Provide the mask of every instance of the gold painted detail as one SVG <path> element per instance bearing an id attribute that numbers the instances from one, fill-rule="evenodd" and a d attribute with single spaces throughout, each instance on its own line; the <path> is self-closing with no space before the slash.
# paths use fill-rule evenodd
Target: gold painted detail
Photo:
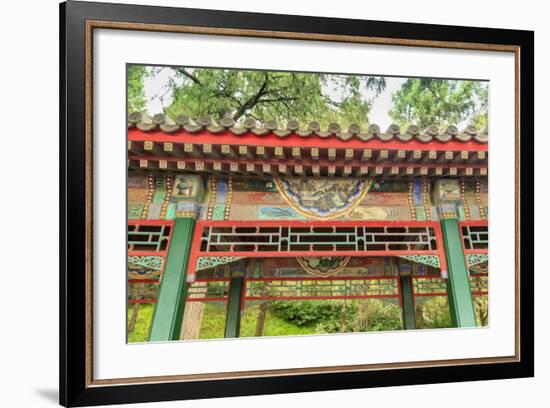
<path id="1" fill-rule="evenodd" d="M 425 219 L 428 221 L 432 220 L 431 219 L 431 209 L 429 199 L 429 182 L 430 181 L 426 180 L 423 182 L 422 189 L 422 198 L 425 215 Z"/>
<path id="2" fill-rule="evenodd" d="M 371 185 L 371 180 L 367 178 L 311 178 L 273 178 L 282 197 L 290 207 L 300 214 L 306 217 L 316 219 L 332 219 L 346 215 L 350 213 L 356 208 L 366 195 Z"/>
<path id="3" fill-rule="evenodd" d="M 210 193 L 209 202 L 207 210 L 207 220 L 212 220 L 212 218 L 214 207 L 216 200 L 217 188 L 216 177 L 213 176 L 209 178 L 209 185 Z"/>
<path id="4" fill-rule="evenodd" d="M 487 220 L 487 214 L 483 205 L 482 205 L 480 193 L 481 187 L 481 183 L 479 179 L 476 179 L 475 186 L 475 191 L 476 203 L 479 209 L 480 218 L 483 220 Z"/>
<path id="5" fill-rule="evenodd" d="M 414 206 L 414 200 L 413 195 L 414 187 L 414 183 L 411 181 L 409 184 L 407 199 L 411 215 L 411 218 L 414 222 L 417 219 L 416 210 Z"/>
<path id="6" fill-rule="evenodd" d="M 160 219 L 165 219 L 168 206 L 170 202 L 172 194 L 173 182 L 173 180 L 171 176 L 166 176 L 165 180 L 166 188 L 166 192 L 162 205 L 160 215 Z"/>
<path id="7" fill-rule="evenodd" d="M 224 220 L 229 220 L 231 209 L 233 197 L 233 184 L 232 177 L 229 177 L 227 183 L 227 191 L 226 204 L 224 212 Z"/>
<path id="8" fill-rule="evenodd" d="M 461 202 L 464 212 L 464 216 L 466 220 L 470 220 L 471 218 L 471 214 L 469 205 L 466 198 L 465 189 L 466 189 L 464 180 L 461 180 L 460 185 L 460 196 Z"/>
<path id="9" fill-rule="evenodd" d="M 147 183 L 148 189 L 147 198 L 144 206 L 143 209 L 141 217 L 143 219 L 147 219 L 150 205 L 152 201 L 155 189 L 154 177 L 150 174 L 147 178 Z"/>
<path id="10" fill-rule="evenodd" d="M 326 277 L 336 275 L 345 268 L 352 257 L 298 257 L 296 260 L 306 273 L 316 276 Z"/>

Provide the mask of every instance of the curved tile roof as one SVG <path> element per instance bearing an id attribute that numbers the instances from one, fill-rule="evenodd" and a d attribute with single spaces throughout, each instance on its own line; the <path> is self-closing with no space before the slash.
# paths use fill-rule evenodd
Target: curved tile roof
<path id="1" fill-rule="evenodd" d="M 142 131 L 147 132 L 159 129 L 166 133 L 174 133 L 180 131 L 191 133 L 206 131 L 214 134 L 228 131 L 236 135 L 240 135 L 251 132 L 259 136 L 272 133 L 282 138 L 294 134 L 304 138 L 311 137 L 318 137 L 322 138 L 335 137 L 345 141 L 355 138 L 364 141 L 376 138 L 383 141 L 389 141 L 395 139 L 405 142 L 415 139 L 421 142 L 426 143 L 436 140 L 444 143 L 455 140 L 462 142 L 473 140 L 484 144 L 488 142 L 488 129 L 479 130 L 471 125 L 460 131 L 456 126 L 451 126 L 441 129 L 435 125 L 431 125 L 423 130 L 414 125 L 409 126 L 403 134 L 398 125 L 392 124 L 382 133 L 378 125 L 372 124 L 366 129 L 362 129 L 356 124 L 352 124 L 344 131 L 338 123 L 330 123 L 326 129 L 321 129 L 319 122 L 314 121 L 309 123 L 307 127 L 301 127 L 299 121 L 292 119 L 287 122 L 286 128 L 281 128 L 275 120 L 268 120 L 261 123 L 248 117 L 240 126 L 230 117 L 225 117 L 218 122 L 214 121 L 210 115 L 201 115 L 195 118 L 184 115 L 177 117 L 175 120 L 162 114 L 157 114 L 152 117 L 140 112 L 135 112 L 128 115 L 128 128 L 137 128 Z"/>

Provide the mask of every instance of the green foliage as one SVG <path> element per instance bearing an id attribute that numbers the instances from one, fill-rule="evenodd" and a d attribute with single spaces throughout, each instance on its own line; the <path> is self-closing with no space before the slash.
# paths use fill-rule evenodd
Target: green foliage
<path id="1" fill-rule="evenodd" d="M 474 302 L 474 307 L 477 327 L 484 327 L 488 325 L 488 295 L 482 296 L 474 296 L 473 300 Z"/>
<path id="2" fill-rule="evenodd" d="M 134 330 L 128 333 L 128 342 L 144 342 L 148 341 L 150 324 L 151 324 L 154 305 L 152 304 L 141 304 L 139 308 L 137 321 Z M 128 307 L 128 321 L 130 321 L 132 313 L 132 307 Z"/>
<path id="3" fill-rule="evenodd" d="M 447 296 L 438 296 L 433 297 L 417 298 L 416 303 L 415 318 L 416 316 L 416 329 L 447 328 L 453 327 L 451 317 Z"/>
<path id="4" fill-rule="evenodd" d="M 147 69 L 145 66 L 129 65 L 127 71 L 127 84 L 128 88 L 127 92 L 127 107 L 129 112 L 141 111 L 145 109 L 146 100 L 145 97 L 143 80 L 147 73 Z"/>
<path id="5" fill-rule="evenodd" d="M 225 329 L 226 319 L 226 311 L 225 307 L 215 303 L 206 303 L 200 330 L 199 335 L 199 339 L 210 339 L 223 338 Z M 266 336 L 295 335 L 316 333 L 313 327 L 299 327 L 280 318 L 270 313 L 266 320 L 263 335 Z M 240 337 L 250 337 L 254 336 L 257 318 L 259 311 L 259 305 L 247 306 L 241 317 L 240 332 Z"/>
<path id="6" fill-rule="evenodd" d="M 389 112 L 390 116 L 398 125 L 405 126 L 411 124 L 415 124 L 422 128 L 434 124 L 439 126 L 454 125 L 468 119 L 470 123 L 479 127 L 487 126 L 488 85 L 478 81 L 439 80 L 435 79 L 408 79 L 399 90 L 392 95 L 393 106 Z"/>
<path id="7" fill-rule="evenodd" d="M 273 302 L 272 309 L 276 315 L 299 326 L 316 326 L 316 333 L 327 333 L 398 330 L 402 328 L 401 312 L 399 306 L 396 304 L 378 299 L 363 299 L 361 300 L 324 300 L 302 301 L 281 301 Z"/>
<path id="8" fill-rule="evenodd" d="M 342 302 L 331 300 L 313 300 L 311 301 L 274 301 L 271 306 L 273 311 L 282 318 L 298 326 L 310 326 L 325 322 L 326 323 L 339 322 L 343 306 Z"/>
<path id="9" fill-rule="evenodd" d="M 353 122 L 366 127 L 372 101 L 386 86 L 384 77 L 356 76 L 308 73 L 197 68 L 167 68 L 149 67 L 147 73 L 139 72 L 142 79 L 147 75 L 153 77 L 168 69 L 172 70 L 165 90 L 171 91 L 172 101 L 165 109 L 165 113 L 174 118 L 183 114 L 195 117 L 201 114 L 209 114 L 218 120 L 227 114 L 237 121 L 249 118 L 260 120 L 276 119 L 282 126 L 292 117 L 304 124 L 314 120 L 320 121 L 322 126 L 326 126 L 331 122 L 339 122 L 344 128 Z M 129 106 L 143 108 L 134 95 L 142 95 L 142 86 L 135 82 L 129 82 Z M 367 98 L 366 90 L 370 91 L 371 98 Z"/>

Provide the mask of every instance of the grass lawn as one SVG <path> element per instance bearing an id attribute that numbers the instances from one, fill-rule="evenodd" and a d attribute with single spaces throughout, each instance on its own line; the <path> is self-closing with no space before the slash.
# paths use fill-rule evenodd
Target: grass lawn
<path id="1" fill-rule="evenodd" d="M 209 339 L 224 338 L 226 315 L 225 307 L 213 304 L 206 304 L 199 336 L 200 339 Z M 316 333 L 315 327 L 299 327 L 278 317 L 268 310 L 264 327 L 263 336 L 270 336 L 312 334 Z M 144 342 L 148 340 L 149 327 L 151 322 L 154 304 L 142 304 L 139 309 L 137 322 L 134 330 L 128 334 L 128 342 Z M 259 311 L 259 304 L 246 308 L 241 319 L 241 324 L 240 337 L 252 337 L 255 331 L 256 323 Z M 128 319 L 131 320 L 131 308 L 128 309 Z"/>
<path id="2" fill-rule="evenodd" d="M 200 338 L 208 339 L 209 338 L 218 338 L 223 337 L 225 326 L 225 310 L 221 307 L 207 304 L 205 310 L 204 318 L 200 333 Z M 304 334 L 316 334 L 315 327 L 299 327 L 276 316 L 268 309 L 264 327 L 263 336 L 297 335 Z M 259 305 L 255 305 L 251 307 L 247 306 L 241 318 L 240 337 L 250 337 L 254 336 L 259 309 Z"/>
<path id="3" fill-rule="evenodd" d="M 137 321 L 136 322 L 135 329 L 131 332 L 128 333 L 128 342 L 143 342 L 148 341 L 148 334 L 154 308 L 154 304 L 140 304 Z M 128 307 L 128 321 L 130 321 L 133 307 Z"/>

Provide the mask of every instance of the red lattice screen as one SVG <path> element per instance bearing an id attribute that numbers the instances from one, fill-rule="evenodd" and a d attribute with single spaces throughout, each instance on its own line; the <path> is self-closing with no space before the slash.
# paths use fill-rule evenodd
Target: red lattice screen
<path id="1" fill-rule="evenodd" d="M 423 222 L 331 221 L 198 221 L 196 225 L 189 265 L 188 273 L 190 280 L 194 279 L 199 258 L 224 257 L 291 257 L 326 256 L 346 256 L 363 257 L 417 255 L 434 255 L 439 257 L 442 272 L 446 270 L 446 265 L 439 223 L 428 221 Z"/>

